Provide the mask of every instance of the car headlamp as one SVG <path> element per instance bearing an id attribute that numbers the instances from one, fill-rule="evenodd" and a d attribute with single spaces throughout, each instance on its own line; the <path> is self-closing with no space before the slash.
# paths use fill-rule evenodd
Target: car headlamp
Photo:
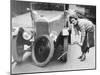
<path id="1" fill-rule="evenodd" d="M 50 34 L 51 39 L 54 41 L 56 41 L 57 37 L 57 32 L 56 31 L 52 31 Z"/>
<path id="2" fill-rule="evenodd" d="M 30 40 L 32 37 L 32 33 L 30 32 L 26 32 L 26 30 L 23 34 L 23 38 L 26 40 Z"/>

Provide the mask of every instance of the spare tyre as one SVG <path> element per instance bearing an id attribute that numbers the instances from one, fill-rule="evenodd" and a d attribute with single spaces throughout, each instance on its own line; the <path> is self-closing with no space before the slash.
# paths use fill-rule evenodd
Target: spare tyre
<path id="1" fill-rule="evenodd" d="M 53 56 L 54 52 L 54 44 L 52 39 L 47 35 L 42 35 L 44 36 L 40 36 L 40 37 L 36 39 L 35 43 L 32 49 L 32 58 L 34 62 L 37 66 L 39 66 L 43 67 L 44 66 L 50 61 Z"/>

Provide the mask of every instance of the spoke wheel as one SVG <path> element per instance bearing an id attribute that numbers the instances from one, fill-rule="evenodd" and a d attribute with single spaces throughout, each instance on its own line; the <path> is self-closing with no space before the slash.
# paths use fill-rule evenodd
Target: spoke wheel
<path id="1" fill-rule="evenodd" d="M 21 62 L 23 57 L 24 51 L 24 41 L 21 35 L 19 35 L 13 38 L 12 39 L 12 55 L 15 61 L 19 63 Z"/>
<path id="2" fill-rule="evenodd" d="M 68 37 L 64 37 L 64 52 L 66 52 L 66 54 L 65 55 L 61 57 L 61 61 L 63 62 L 67 62 L 67 57 L 68 45 Z"/>

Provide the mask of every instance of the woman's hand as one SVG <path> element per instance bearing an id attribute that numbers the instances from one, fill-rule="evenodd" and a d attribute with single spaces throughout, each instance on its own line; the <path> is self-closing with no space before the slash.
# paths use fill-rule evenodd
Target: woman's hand
<path id="1" fill-rule="evenodd" d="M 83 44 L 81 41 L 80 45 L 82 46 Z"/>
<path id="2" fill-rule="evenodd" d="M 79 45 L 82 46 L 83 44 L 84 43 L 80 42 Z"/>

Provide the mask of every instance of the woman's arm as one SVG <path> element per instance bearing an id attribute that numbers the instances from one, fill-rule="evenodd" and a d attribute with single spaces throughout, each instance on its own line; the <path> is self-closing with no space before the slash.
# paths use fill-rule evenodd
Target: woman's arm
<path id="1" fill-rule="evenodd" d="M 84 42 L 86 34 L 85 29 L 82 29 L 81 32 L 81 40 L 80 45 L 82 46 Z"/>

